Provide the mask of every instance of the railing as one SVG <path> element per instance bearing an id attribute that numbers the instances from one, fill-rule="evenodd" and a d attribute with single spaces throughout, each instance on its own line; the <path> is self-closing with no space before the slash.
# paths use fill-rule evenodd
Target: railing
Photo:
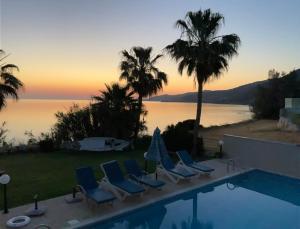
<path id="1" fill-rule="evenodd" d="M 233 159 L 229 159 L 227 162 L 227 173 L 229 173 L 231 171 L 235 171 L 236 167 L 235 160 Z"/>

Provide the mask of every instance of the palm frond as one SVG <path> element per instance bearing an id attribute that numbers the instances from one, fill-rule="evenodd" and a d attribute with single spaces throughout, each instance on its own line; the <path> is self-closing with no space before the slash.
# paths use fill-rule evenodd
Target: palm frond
<path id="1" fill-rule="evenodd" d="M 150 65 L 155 65 L 159 58 L 160 60 L 160 58 L 164 56 L 161 54 L 160 54 L 155 57 L 150 61 Z"/>
<path id="2" fill-rule="evenodd" d="M 19 71 L 19 70 L 18 66 L 17 66 L 13 64 L 6 64 L 2 66 L 1 67 L 1 71 L 3 72 L 15 70 Z"/>
<path id="3" fill-rule="evenodd" d="M 7 102 L 6 101 L 4 94 L 1 94 L 0 92 L 0 111 L 5 107 L 6 107 Z"/>
<path id="4" fill-rule="evenodd" d="M 224 18 L 222 14 L 218 13 L 213 13 L 209 8 L 208 10 L 193 12 L 188 12 L 184 20 L 177 20 L 176 25 L 181 31 L 181 37 L 173 43 L 165 47 L 164 51 L 168 53 L 178 64 L 178 71 L 181 75 L 186 70 L 188 76 L 194 75 L 198 82 L 204 83 L 209 81 L 210 77 L 215 78 L 219 77 L 222 74 L 223 70 L 227 70 L 228 66 L 228 60 L 235 55 L 237 55 L 237 51 L 240 44 L 240 39 L 236 34 L 222 35 L 218 35 L 220 28 L 224 23 Z"/>
<path id="5" fill-rule="evenodd" d="M 18 95 L 16 91 L 13 87 L 3 84 L 0 84 L 0 94 L 3 95 L 5 96 L 3 97 L 11 96 L 9 97 L 13 97 L 12 98 L 17 100 L 18 99 Z"/>
<path id="6" fill-rule="evenodd" d="M 16 90 L 17 90 L 22 87 L 23 87 L 23 83 L 13 75 L 10 73 L 6 72 L 2 72 L 0 75 L 1 80 L 2 79 L 4 84 L 10 86 Z"/>
<path id="7" fill-rule="evenodd" d="M 158 81 L 163 82 L 166 86 L 168 83 L 168 81 L 167 74 L 163 72 L 158 72 L 157 77 Z"/>
<path id="8" fill-rule="evenodd" d="M 166 78 L 167 78 L 166 74 L 161 72 L 155 65 L 157 62 L 163 55 L 159 54 L 153 57 L 152 58 L 152 53 L 153 49 L 150 47 L 145 48 L 137 46 L 130 49 L 130 53 L 124 50 L 122 53 L 124 57 L 120 64 L 121 73 L 119 79 L 127 81 L 127 87 L 131 89 L 133 93 L 135 93 L 143 97 L 147 96 L 150 94 L 157 93 L 158 90 L 160 90 L 160 85 L 155 80 L 162 80 L 163 83 L 167 83 Z"/>
<path id="9" fill-rule="evenodd" d="M 2 61 L 10 55 L 6 55 L 4 51 L 0 49 L 0 55 L 4 55 L 4 56 L 0 58 L 0 106 L 0 110 L 6 106 L 6 98 L 10 97 L 17 100 L 18 98 L 18 90 L 23 87 L 23 83 L 16 77 L 14 76 L 13 71 L 15 70 L 19 71 L 19 67 L 13 64 L 8 64 L 1 62 Z"/>

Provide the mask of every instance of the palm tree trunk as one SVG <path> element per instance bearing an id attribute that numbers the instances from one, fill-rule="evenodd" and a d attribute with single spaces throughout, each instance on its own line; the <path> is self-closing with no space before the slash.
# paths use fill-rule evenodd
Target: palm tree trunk
<path id="1" fill-rule="evenodd" d="M 198 146 L 198 141 L 199 127 L 201 115 L 202 109 L 202 100 L 203 84 L 202 82 L 198 82 L 197 102 L 197 108 L 196 117 L 194 125 L 193 136 L 193 142 L 192 155 L 196 155 L 197 154 Z"/>
<path id="2" fill-rule="evenodd" d="M 134 139 L 136 139 L 137 138 L 140 127 L 140 118 L 142 110 L 142 96 L 139 95 L 138 100 L 138 104 L 139 108 L 137 109 L 139 109 L 137 118 L 136 122 L 136 126 L 134 135 Z"/>

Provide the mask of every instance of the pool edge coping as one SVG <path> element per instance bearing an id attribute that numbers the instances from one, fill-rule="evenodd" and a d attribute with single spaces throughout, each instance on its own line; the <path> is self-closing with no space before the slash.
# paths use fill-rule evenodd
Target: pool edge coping
<path id="1" fill-rule="evenodd" d="M 116 216 L 121 215 L 127 212 L 131 212 L 151 205 L 157 202 L 161 201 L 165 199 L 171 198 L 184 193 L 187 192 L 198 189 L 205 186 L 210 185 L 216 182 L 238 175 L 254 170 L 256 170 L 256 168 L 249 168 L 241 171 L 232 173 L 232 174 L 221 177 L 203 184 L 197 185 L 193 187 L 188 187 L 183 189 L 177 190 L 179 191 L 169 193 L 158 198 L 153 200 L 150 200 L 144 203 L 139 204 L 134 206 L 130 206 L 120 210 L 121 211 L 114 212 L 103 216 L 99 216 L 93 217 L 89 219 L 84 220 L 78 224 L 76 225 L 65 227 L 65 229 L 81 229 L 82 227 L 90 225 L 99 222 L 103 221 L 108 220 L 111 218 L 118 217 Z"/>

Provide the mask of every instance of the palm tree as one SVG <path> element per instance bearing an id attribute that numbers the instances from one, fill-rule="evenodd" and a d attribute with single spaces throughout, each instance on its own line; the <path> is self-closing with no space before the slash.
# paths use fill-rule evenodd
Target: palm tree
<path id="1" fill-rule="evenodd" d="M 138 95 L 138 105 L 139 109 L 138 116 L 136 121 L 136 125 L 134 137 L 136 138 L 138 134 L 140 127 L 140 118 L 142 111 L 142 103 L 143 97 L 151 96 L 157 94 L 159 90 L 163 89 L 163 84 L 167 84 L 167 75 L 161 71 L 155 66 L 157 62 L 163 55 L 157 55 L 154 57 L 152 57 L 152 47 L 145 48 L 139 47 L 133 47 L 129 52 L 125 50 L 122 51 L 122 59 L 120 66 L 121 71 L 120 80 L 127 80 L 127 86 L 131 88 L 133 92 Z"/>
<path id="2" fill-rule="evenodd" d="M 137 115 L 141 113 L 145 115 L 144 109 L 139 107 L 137 99 L 134 98 L 134 92 L 129 90 L 127 86 L 125 87 L 121 86 L 117 83 L 114 83 L 110 85 L 104 85 L 106 86 L 105 90 L 100 91 L 100 95 L 91 97 L 96 101 L 92 106 L 94 110 L 93 111 L 93 118 L 95 122 L 100 124 L 100 130 L 106 132 L 102 134 L 120 138 L 127 137 L 125 138 L 132 137 L 135 132 L 135 123 Z M 143 125 L 138 126 L 143 128 Z"/>
<path id="3" fill-rule="evenodd" d="M 12 98 L 17 100 L 18 98 L 18 90 L 23 87 L 23 83 L 18 79 L 15 77 L 13 71 L 15 70 L 19 70 L 17 66 L 16 65 L 3 63 L 3 61 L 7 56 L 4 51 L 0 49 L 0 110 L 4 108 L 6 105 L 6 101 L 7 97 L 12 97 Z"/>
<path id="4" fill-rule="evenodd" d="M 133 97 L 134 92 L 129 92 L 127 87 L 121 87 L 118 83 L 114 83 L 110 85 L 105 84 L 105 90 L 100 91 L 100 95 L 98 96 L 92 96 L 92 100 L 93 98 L 95 100 L 97 105 L 105 105 L 108 109 L 112 110 L 121 111 L 130 109 L 130 107 L 134 104 L 136 100 Z"/>
<path id="5" fill-rule="evenodd" d="M 198 87 L 197 98 L 197 110 L 193 134 L 193 145 L 192 154 L 197 153 L 197 142 L 202 106 L 202 99 L 203 85 L 210 80 L 216 78 L 220 77 L 221 73 L 228 68 L 228 62 L 230 58 L 237 54 L 237 50 L 240 44 L 240 39 L 236 34 L 224 35 L 218 35 L 219 30 L 224 21 L 224 17 L 218 13 L 214 13 L 209 9 L 196 12 L 188 12 L 186 16 L 185 20 L 177 20 L 176 25 L 181 31 L 181 37 L 172 44 L 167 46 L 165 49 L 178 64 L 178 70 L 181 75 L 186 68 L 187 76 L 193 76 Z"/>

